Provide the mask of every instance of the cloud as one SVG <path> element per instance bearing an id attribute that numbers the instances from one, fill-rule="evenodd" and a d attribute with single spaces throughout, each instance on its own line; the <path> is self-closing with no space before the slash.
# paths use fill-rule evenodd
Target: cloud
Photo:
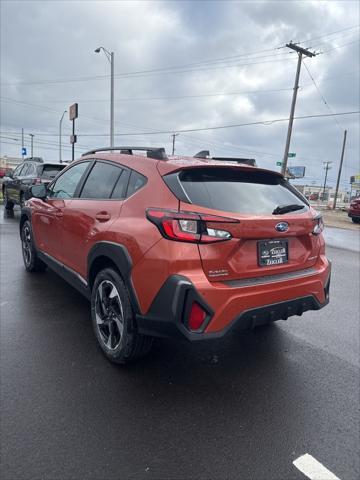
<path id="1" fill-rule="evenodd" d="M 21 127 L 25 129 L 26 144 L 30 142 L 29 133 L 35 133 L 34 145 L 36 154 L 51 159 L 57 158 L 59 121 L 63 111 L 76 100 L 79 104 L 77 153 L 110 142 L 106 135 L 109 131 L 109 63 L 103 54 L 96 55 L 93 50 L 101 45 L 115 52 L 115 67 L 116 133 L 150 132 L 154 130 L 177 130 L 207 126 L 261 121 L 288 116 L 296 67 L 296 54 L 285 48 L 274 49 L 292 40 L 326 53 L 305 61 L 322 94 L 333 112 L 359 110 L 359 28 L 351 28 L 359 17 L 359 4 L 351 1 L 325 2 L 267 2 L 206 2 L 42 1 L 2 1 L 1 6 L 1 56 L 0 60 L 1 100 L 1 154 L 19 155 L 21 145 L 10 138 L 20 139 Z M 359 171 L 359 118 L 355 116 L 339 117 L 340 127 L 330 118 L 295 121 L 291 149 L 297 153 L 296 163 L 306 165 L 309 178 L 321 181 L 323 177 L 322 161 L 334 161 L 329 181 L 334 181 L 339 160 L 343 129 L 348 128 L 348 140 L 344 168 L 344 186 L 350 175 Z M 208 147 L 215 154 L 255 157 L 260 165 L 276 169 L 276 162 L 282 158 L 287 127 L 285 123 L 181 134 L 176 139 L 177 153 L 191 154 Z M 304 67 L 301 73 L 296 115 L 330 113 Z M 117 137 L 116 143 L 163 145 L 171 150 L 171 134 Z M 70 123 L 65 116 L 63 125 L 65 153 L 70 157 Z M 160 71 L 124 76 L 125 72 L 137 72 L 185 65 L 170 72 Z M 194 97 L 207 94 L 224 94 L 220 95 Z"/>

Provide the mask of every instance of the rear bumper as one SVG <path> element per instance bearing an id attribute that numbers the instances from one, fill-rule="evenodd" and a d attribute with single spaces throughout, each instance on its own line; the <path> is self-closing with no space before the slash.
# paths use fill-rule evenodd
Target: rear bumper
<path id="1" fill-rule="evenodd" d="M 146 315 L 137 315 L 137 323 L 139 332 L 146 335 L 169 337 L 194 341 L 223 337 L 231 330 L 239 330 L 251 328 L 295 315 L 301 315 L 308 310 L 318 310 L 329 304 L 329 295 L 331 264 L 323 257 L 324 264 L 312 274 L 290 280 L 282 280 L 254 286 L 231 287 L 214 285 L 204 280 L 196 289 L 190 278 L 178 275 L 170 276 L 159 291 Z M 187 315 L 194 301 L 200 304 L 208 314 L 201 331 L 191 332 L 186 326 Z"/>

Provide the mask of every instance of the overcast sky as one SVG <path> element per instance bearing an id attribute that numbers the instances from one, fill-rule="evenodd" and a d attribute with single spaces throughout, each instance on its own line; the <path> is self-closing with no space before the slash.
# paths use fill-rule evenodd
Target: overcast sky
<path id="1" fill-rule="evenodd" d="M 191 155 L 208 148 L 213 155 L 255 157 L 259 166 L 276 169 L 276 162 L 282 160 L 288 122 L 268 123 L 272 120 L 288 118 L 295 75 L 297 54 L 284 46 L 290 40 L 321 54 L 305 60 L 302 65 L 296 115 L 300 116 L 359 111 L 359 1 L 141 1 L 14 1 L 0 0 L 1 24 L 1 134 L 0 155 L 21 156 L 21 127 L 25 132 L 25 146 L 30 146 L 30 133 L 34 134 L 34 156 L 41 156 L 49 160 L 58 160 L 58 134 L 61 115 L 74 101 L 79 103 L 79 118 L 76 125 L 78 137 L 76 156 L 90 148 L 109 145 L 110 65 L 103 53 L 93 53 L 96 47 L 102 46 L 115 53 L 115 121 L 116 145 L 162 145 L 171 153 L 171 133 L 144 135 L 158 131 L 177 132 L 181 130 L 260 122 L 256 125 L 183 133 L 176 136 L 176 153 Z M 329 176 L 330 184 L 335 180 L 340 158 L 343 130 L 349 130 L 342 180 L 342 186 L 349 186 L 349 176 L 359 172 L 359 115 L 295 120 L 290 150 L 297 153 L 290 165 L 306 165 L 306 184 L 323 182 L 323 161 L 333 161 Z M 63 123 L 63 158 L 71 158 L 69 139 L 71 124 L 66 113 Z M 304 64 L 315 81 L 315 86 Z"/>

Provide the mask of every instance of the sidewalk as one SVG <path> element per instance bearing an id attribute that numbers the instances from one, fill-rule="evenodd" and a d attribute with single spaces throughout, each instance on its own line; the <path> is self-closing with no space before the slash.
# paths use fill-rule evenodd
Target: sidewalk
<path id="1" fill-rule="evenodd" d="M 323 216 L 325 227 L 332 227 L 355 231 L 360 233 L 360 224 L 353 223 L 351 219 L 348 215 L 347 211 L 343 211 L 339 209 L 335 210 L 322 209 L 318 209 Z"/>

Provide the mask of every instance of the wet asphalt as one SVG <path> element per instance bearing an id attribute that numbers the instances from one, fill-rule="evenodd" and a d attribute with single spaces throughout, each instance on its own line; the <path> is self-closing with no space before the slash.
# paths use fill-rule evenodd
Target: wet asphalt
<path id="1" fill-rule="evenodd" d="M 197 344 L 159 340 L 148 357 L 128 367 L 114 366 L 105 359 L 96 344 L 89 316 L 89 304 L 79 294 L 51 271 L 41 274 L 29 274 L 23 269 L 18 232 L 19 211 L 11 218 L 6 218 L 0 209 L 1 284 L 1 336 L 0 475 L 3 480 L 27 479 L 75 480 L 84 479 L 184 479 L 299 480 L 307 478 L 291 464 L 299 456 L 309 453 L 341 479 L 359 479 L 359 253 L 345 249 L 327 248 L 333 267 L 330 305 L 319 312 L 312 312 L 280 322 L 268 329 L 233 334 L 223 339 Z"/>

